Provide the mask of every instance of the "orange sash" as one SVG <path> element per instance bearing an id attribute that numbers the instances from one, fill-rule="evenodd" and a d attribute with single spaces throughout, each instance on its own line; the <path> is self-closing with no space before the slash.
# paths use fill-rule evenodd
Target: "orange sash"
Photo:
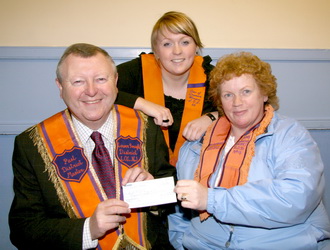
<path id="1" fill-rule="evenodd" d="M 244 134 L 234 145 L 227 154 L 223 160 L 222 169 L 219 183 L 216 183 L 216 186 L 227 188 L 230 188 L 238 185 L 242 185 L 247 182 L 248 175 L 250 164 L 254 155 L 255 141 L 257 136 L 264 133 L 273 116 L 273 109 L 269 104 L 266 108 L 265 115 L 261 122 L 256 125 Z M 231 127 L 230 123 L 226 117 L 222 116 L 220 119 L 209 127 L 204 137 L 201 153 L 199 165 L 196 170 L 194 179 L 209 188 L 209 180 L 211 176 L 216 170 L 220 162 L 226 142 L 229 136 Z M 205 220 L 210 216 L 206 211 L 200 214 L 201 220 Z"/>
<path id="2" fill-rule="evenodd" d="M 44 161 L 51 180 L 53 182 L 61 203 L 71 218 L 81 218 L 90 217 L 99 203 L 107 198 L 93 167 L 88 161 L 72 123 L 71 116 L 68 110 L 64 110 L 47 119 L 36 126 L 32 132 L 31 136 L 38 149 Z M 120 184 L 128 168 L 135 167 L 146 168 L 145 143 L 144 142 L 146 122 L 145 116 L 141 113 L 129 108 L 123 106 L 115 105 L 111 113 L 117 126 L 114 136 L 116 138 L 116 146 L 115 159 L 112 160 L 115 167 L 117 191 L 117 199 L 122 199 Z M 145 214 L 136 210 L 132 210 L 130 217 L 128 217 L 124 226 L 125 235 L 132 240 L 134 245 L 138 247 L 145 247 L 149 243 L 146 241 L 145 220 Z M 115 244 L 120 233 L 118 229 L 109 233 L 99 241 L 99 249 L 111 249 Z"/>
<path id="3" fill-rule="evenodd" d="M 170 149 L 168 129 L 164 128 L 162 129 L 170 152 L 170 163 L 175 166 L 180 148 L 185 141 L 185 139 L 182 135 L 184 129 L 188 122 L 198 118 L 202 115 L 205 95 L 205 89 L 206 76 L 202 67 L 203 57 L 199 56 L 195 56 L 194 62 L 190 71 L 188 82 L 184 108 L 179 134 L 175 147 L 174 152 Z M 144 98 L 147 100 L 160 105 L 165 106 L 163 86 L 161 73 L 161 69 L 153 54 L 141 54 L 143 78 L 144 90 Z"/>

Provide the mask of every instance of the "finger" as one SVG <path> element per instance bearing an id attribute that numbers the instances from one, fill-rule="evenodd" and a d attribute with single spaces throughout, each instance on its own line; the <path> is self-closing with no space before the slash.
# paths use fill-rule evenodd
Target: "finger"
<path id="1" fill-rule="evenodd" d="M 130 169 L 126 172 L 124 179 L 123 177 L 122 185 L 126 185 L 128 183 L 134 182 L 141 181 L 149 179 L 153 179 L 153 176 L 145 170 L 139 167 L 135 167 Z"/>
<path id="2" fill-rule="evenodd" d="M 191 130 L 191 132 L 188 136 L 187 140 L 192 141 L 198 140 L 202 135 L 202 131 L 199 129 L 195 129 L 197 130 Z"/>
<path id="3" fill-rule="evenodd" d="M 176 188 L 185 187 L 189 187 L 196 181 L 192 180 L 178 180 L 176 184 Z"/>
<path id="4" fill-rule="evenodd" d="M 162 122 L 161 127 L 162 127 L 166 128 L 170 126 L 170 123 L 168 122 Z"/>
<path id="5" fill-rule="evenodd" d="M 126 214 L 131 212 L 130 207 L 129 209 L 129 204 L 124 201 L 116 199 L 109 199 L 102 202 L 102 206 L 104 207 L 103 212 L 103 213 L 107 215 L 111 215 Z"/>
<path id="6" fill-rule="evenodd" d="M 138 174 L 133 182 L 137 182 L 145 180 L 147 178 L 147 174 L 144 172 L 142 172 Z"/>
<path id="7" fill-rule="evenodd" d="M 181 195 L 180 193 L 180 198 L 178 199 L 182 202 L 190 200 L 188 199 L 189 195 L 188 193 L 187 193 L 182 193 Z"/>
<path id="8" fill-rule="evenodd" d="M 190 141 L 194 140 L 195 137 L 194 137 L 196 129 L 192 124 L 189 124 L 184 128 L 183 135 L 186 139 Z"/>
<path id="9" fill-rule="evenodd" d="M 164 126 L 163 123 L 163 122 L 162 118 L 158 117 L 159 118 L 154 117 L 154 122 L 155 124 L 160 126 Z"/>
<path id="10" fill-rule="evenodd" d="M 188 141 L 188 137 L 189 133 L 188 135 L 189 130 L 187 126 L 184 128 L 184 129 L 182 134 L 184 138 L 186 138 Z"/>
<path id="11" fill-rule="evenodd" d="M 174 121 L 174 120 L 171 113 L 169 113 L 168 120 L 169 118 L 169 122 L 168 123 L 170 127 L 173 123 Z"/>
<path id="12" fill-rule="evenodd" d="M 154 178 L 150 173 L 143 169 L 141 169 L 140 173 L 134 178 L 136 179 L 131 181 L 134 182 L 136 182 L 148 180 L 154 179 Z"/>
<path id="13" fill-rule="evenodd" d="M 128 204 L 124 202 L 119 200 L 111 199 L 112 200 L 107 200 L 100 203 L 98 205 L 92 216 L 90 218 L 90 227 L 92 238 L 95 239 L 101 237 L 109 230 L 118 227 L 118 225 L 126 220 L 126 218 L 123 214 L 130 214 L 130 209 L 128 208 Z M 121 205 L 114 205 L 119 204 Z"/>
<path id="14" fill-rule="evenodd" d="M 171 115 L 168 115 L 162 118 L 162 125 L 160 126 L 166 127 L 171 126 L 173 123 L 173 119 Z"/>
<path id="15" fill-rule="evenodd" d="M 143 169 L 142 169 L 139 167 L 135 167 L 131 169 L 132 171 L 130 176 L 129 177 L 128 182 L 136 182 L 141 174 L 143 174 Z"/>
<path id="16" fill-rule="evenodd" d="M 116 208 L 108 209 L 104 211 L 104 215 L 105 217 L 112 216 L 117 216 L 126 218 L 126 216 L 124 216 L 130 214 L 131 210 L 132 209 L 128 208 L 120 207 L 121 208 Z M 118 219 L 120 219 L 119 217 Z"/>
<path id="17" fill-rule="evenodd" d="M 122 184 L 121 182 L 122 186 L 125 186 L 128 182 L 129 184 L 130 177 L 132 173 L 132 169 L 128 169 L 125 174 L 124 178 L 122 180 Z"/>
<path id="18" fill-rule="evenodd" d="M 128 205 L 125 201 L 113 198 L 114 199 L 109 199 L 105 200 L 98 205 L 102 205 L 106 207 L 109 206 L 117 206 L 128 207 Z"/>
<path id="19" fill-rule="evenodd" d="M 163 124 L 167 124 L 167 126 L 171 126 L 173 123 L 173 118 L 171 113 L 169 109 L 166 110 L 166 115 L 165 113 L 162 117 L 163 121 L 162 119 Z"/>

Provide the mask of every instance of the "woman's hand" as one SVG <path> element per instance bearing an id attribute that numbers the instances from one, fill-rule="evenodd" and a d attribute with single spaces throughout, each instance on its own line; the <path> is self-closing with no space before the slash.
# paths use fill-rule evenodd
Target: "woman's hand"
<path id="1" fill-rule="evenodd" d="M 181 202 L 182 207 L 198 210 L 203 211 L 207 209 L 208 190 L 209 189 L 198 182 L 193 180 L 179 180 L 176 185 L 176 186 L 174 190 L 177 194 L 177 197 Z"/>
<path id="2" fill-rule="evenodd" d="M 173 123 L 173 118 L 171 113 L 169 109 L 160 105 L 154 103 L 144 99 L 144 98 L 139 97 L 136 101 L 134 107 L 134 109 L 139 110 L 143 112 L 149 116 L 153 117 L 154 119 L 155 124 L 160 126 L 167 127 L 172 125 Z"/>
<path id="3" fill-rule="evenodd" d="M 202 116 L 189 122 L 186 126 L 183 131 L 183 136 L 189 141 L 193 141 L 197 140 L 205 133 L 207 129 L 212 123 L 213 122 L 208 116 L 204 115 Z M 212 112 L 216 119 L 218 116 L 217 112 Z"/>

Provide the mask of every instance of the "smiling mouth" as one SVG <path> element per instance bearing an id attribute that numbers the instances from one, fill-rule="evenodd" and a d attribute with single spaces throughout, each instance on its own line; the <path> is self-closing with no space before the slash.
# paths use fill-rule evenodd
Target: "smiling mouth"
<path id="1" fill-rule="evenodd" d="M 89 104 L 93 104 L 97 103 L 101 101 L 99 98 L 98 100 L 90 101 L 85 101 L 85 103 Z"/>
<path id="2" fill-rule="evenodd" d="M 242 110 L 240 111 L 235 111 L 234 114 L 239 116 L 246 113 L 244 112 L 246 111 Z"/>
<path id="3" fill-rule="evenodd" d="M 173 59 L 172 62 L 177 63 L 183 62 L 185 59 Z"/>

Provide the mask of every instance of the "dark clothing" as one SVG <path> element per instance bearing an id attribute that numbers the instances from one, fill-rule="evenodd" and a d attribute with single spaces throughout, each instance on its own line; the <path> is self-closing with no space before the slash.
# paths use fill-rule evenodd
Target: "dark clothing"
<path id="1" fill-rule="evenodd" d="M 142 72 L 142 67 L 141 56 L 130 61 L 121 64 L 117 66 L 118 72 L 118 81 L 117 85 L 119 92 L 115 103 L 129 107 L 133 108 L 136 100 L 139 97 L 144 97 L 143 77 Z M 170 109 L 173 117 L 174 121 L 173 125 L 169 127 L 170 146 L 173 151 L 177 140 L 181 122 L 184 105 L 184 100 L 179 100 L 172 97 L 165 97 L 165 106 Z M 216 109 L 212 104 L 208 96 L 209 82 L 207 79 L 206 84 L 206 91 L 203 110 L 202 114 L 212 111 L 215 111 Z M 208 56 L 205 56 L 202 66 L 207 77 L 208 78 L 210 72 L 214 67 L 211 63 L 212 59 Z"/>
<path id="2" fill-rule="evenodd" d="M 79 219 L 71 219 L 60 203 L 54 185 L 49 179 L 48 173 L 45 170 L 45 165 L 36 145 L 34 145 L 29 135 L 29 131 L 25 131 L 16 137 L 13 155 L 14 189 L 15 197 L 9 215 L 9 224 L 11 232 L 10 237 L 13 244 L 19 249 L 82 249 L 83 229 L 85 218 Z M 149 172 L 156 178 L 172 176 L 176 176 L 176 171 L 174 167 L 169 164 L 169 160 L 168 150 L 162 132 L 159 127 L 155 125 L 152 118 L 148 118 L 148 125 L 146 135 L 146 148 L 149 166 Z M 153 228 L 158 227 L 160 231 L 148 230 L 148 240 L 150 240 L 151 245 L 155 245 L 158 241 L 169 245 L 168 238 L 161 236 L 161 232 L 167 236 L 167 231 L 157 220 L 153 220 L 149 214 L 148 221 L 148 225 L 151 224 Z"/>
<path id="3" fill-rule="evenodd" d="M 173 152 L 175 147 L 175 146 L 177 139 L 178 138 L 181 124 L 182 117 L 184 109 L 185 100 L 183 99 L 177 99 L 170 96 L 165 96 L 165 106 L 170 109 L 174 120 L 173 125 L 168 128 L 169 134 L 170 147 Z"/>

